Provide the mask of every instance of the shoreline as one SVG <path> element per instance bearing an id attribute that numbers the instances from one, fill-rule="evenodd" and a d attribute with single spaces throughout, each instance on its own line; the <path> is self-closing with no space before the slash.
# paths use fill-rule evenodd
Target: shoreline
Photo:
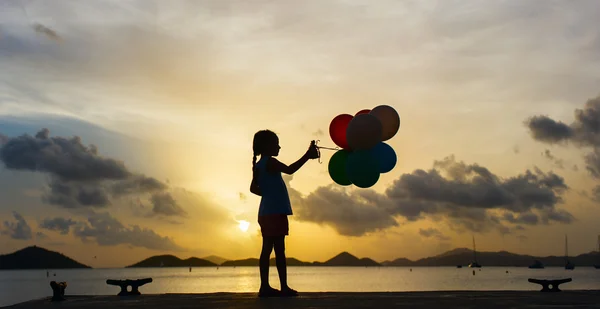
<path id="1" fill-rule="evenodd" d="M 311 292 L 301 293 L 299 297 L 289 298 L 258 298 L 256 293 L 232 293 L 228 292 L 189 294 L 174 293 L 162 294 L 144 294 L 139 296 L 93 295 L 65 295 L 66 300 L 58 303 L 50 302 L 50 296 L 1 308 L 12 309 L 48 308 L 59 306 L 63 308 L 110 308 L 114 307 L 125 308 L 167 309 L 172 308 L 240 308 L 244 309 L 265 308 L 377 308 L 399 307 L 414 308 L 478 308 L 485 305 L 486 309 L 503 308 L 540 308 L 545 306 L 555 308 L 600 308 L 600 290 L 566 290 L 556 293 L 545 293 L 537 291 L 507 291 L 432 291 L 414 292 Z"/>

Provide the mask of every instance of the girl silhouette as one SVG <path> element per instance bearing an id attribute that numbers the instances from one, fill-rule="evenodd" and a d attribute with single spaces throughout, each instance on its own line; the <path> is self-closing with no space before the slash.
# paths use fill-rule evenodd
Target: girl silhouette
<path id="1" fill-rule="evenodd" d="M 253 144 L 253 176 L 250 188 L 251 192 L 261 197 L 258 215 L 258 221 L 263 239 L 259 265 L 261 282 L 259 297 L 286 296 L 297 296 L 298 292 L 290 288 L 287 284 L 287 275 L 284 237 L 289 233 L 288 215 L 293 215 L 287 188 L 280 173 L 292 174 L 302 167 L 309 159 L 319 158 L 318 149 L 313 141 L 306 153 L 294 163 L 288 166 L 282 163 L 275 158 L 279 153 L 280 148 L 278 136 L 270 130 L 261 130 L 254 135 Z M 281 291 L 273 288 L 269 285 L 269 263 L 271 252 L 275 249 L 276 264 L 280 281 Z M 261 157 L 257 163 L 257 156 Z"/>

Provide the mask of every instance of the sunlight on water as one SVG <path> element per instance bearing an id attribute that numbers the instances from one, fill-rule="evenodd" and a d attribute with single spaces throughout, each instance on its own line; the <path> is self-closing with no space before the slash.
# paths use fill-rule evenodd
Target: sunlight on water
<path id="1" fill-rule="evenodd" d="M 289 267 L 288 272 L 288 280 L 291 287 L 301 292 L 336 291 L 358 292 L 379 291 L 425 291 L 448 290 L 538 290 L 538 286 L 527 282 L 528 278 L 550 279 L 573 277 L 573 282 L 562 285 L 562 289 L 600 289 L 600 271 L 590 267 L 580 268 L 570 271 L 559 268 L 534 269 L 507 267 L 484 267 L 480 271 L 467 268 L 458 269 L 451 267 L 417 267 L 413 268 L 395 267 L 366 268 L 352 267 Z M 257 292 L 260 284 L 258 267 L 211 267 L 209 268 L 193 268 L 191 273 L 187 268 L 104 269 L 64 270 L 53 270 L 50 277 L 46 279 L 46 270 L 0 271 L 0 306 L 4 306 L 51 295 L 50 281 L 68 281 L 66 295 L 117 295 L 119 288 L 105 284 L 106 279 L 136 279 L 149 277 L 153 278 L 153 282 L 140 288 L 140 292 L 148 294 L 171 293 L 249 292 Z M 279 282 L 276 267 L 270 267 L 270 285 L 279 288 Z M 51 276 L 56 272 L 56 277 Z"/>

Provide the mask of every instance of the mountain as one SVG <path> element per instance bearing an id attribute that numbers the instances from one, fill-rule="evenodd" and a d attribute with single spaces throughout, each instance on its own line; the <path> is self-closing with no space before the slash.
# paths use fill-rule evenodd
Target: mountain
<path id="1" fill-rule="evenodd" d="M 236 260 L 232 260 L 224 262 L 221 266 L 254 266 L 259 267 L 259 259 L 255 258 L 247 258 L 249 259 Z M 304 262 L 294 258 L 286 258 L 286 262 L 287 266 L 311 266 L 311 263 L 307 262 Z M 276 259 L 271 257 L 270 262 L 270 266 L 276 266 Z"/>
<path id="2" fill-rule="evenodd" d="M 512 253 L 505 251 L 497 252 L 477 252 L 477 261 L 483 266 L 508 266 L 525 267 L 531 265 L 535 260 L 539 260 L 545 266 L 564 266 L 565 261 L 563 256 L 557 256 L 537 257 L 529 255 L 523 255 Z M 446 266 L 467 265 L 473 261 L 473 251 L 465 248 L 459 248 L 431 257 L 424 258 L 414 261 L 402 258 L 386 263 L 386 266 Z M 569 260 L 577 266 L 591 266 L 600 261 L 600 253 L 596 252 L 591 252 L 568 258 Z"/>
<path id="3" fill-rule="evenodd" d="M 380 264 L 376 262 L 371 259 L 367 258 L 360 259 L 347 252 L 343 252 L 339 254 L 323 263 L 324 266 L 380 266 Z"/>
<path id="4" fill-rule="evenodd" d="M 364 258 L 360 259 L 346 252 L 343 252 L 325 262 L 306 262 L 293 258 L 286 258 L 287 266 L 381 266 L 380 264 L 369 258 Z M 259 266 L 259 259 L 255 258 L 249 258 L 247 259 L 226 261 L 220 266 Z M 270 266 L 275 266 L 276 262 L 275 258 L 270 258 Z"/>
<path id="5" fill-rule="evenodd" d="M 129 266 L 126 268 L 149 267 L 211 267 L 218 266 L 214 263 L 206 260 L 193 257 L 189 258 L 185 260 L 182 260 L 175 256 L 171 255 L 160 255 L 151 257 Z"/>
<path id="6" fill-rule="evenodd" d="M 30 246 L 10 254 L 0 255 L 0 269 L 58 269 L 81 268 L 92 268 L 76 261 L 60 253 L 52 251 L 36 246 Z"/>
<path id="7" fill-rule="evenodd" d="M 218 265 L 220 265 L 229 260 L 218 256 L 213 255 L 209 255 L 211 256 L 204 257 L 201 259 L 209 261 Z"/>

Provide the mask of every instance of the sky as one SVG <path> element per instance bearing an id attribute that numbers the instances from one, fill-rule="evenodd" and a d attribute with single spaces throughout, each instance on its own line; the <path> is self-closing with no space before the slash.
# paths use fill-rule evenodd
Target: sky
<path id="1" fill-rule="evenodd" d="M 121 267 L 160 253 L 181 257 L 217 255 L 231 260 L 259 256 L 261 240 L 257 219 L 260 198 L 250 193 L 253 134 L 267 128 L 277 132 L 282 148 L 278 159 L 289 164 L 300 158 L 314 138 L 324 146 L 335 146 L 327 132 L 333 117 L 389 104 L 400 114 L 401 128 L 389 142 L 397 154 L 398 164 L 369 189 L 337 185 L 329 178 L 327 167 L 332 151 L 323 150 L 321 163 L 313 159 L 292 176 L 285 176 L 294 213 L 291 217 L 286 255 L 308 261 L 323 261 L 343 251 L 381 261 L 404 257 L 416 260 L 459 247 L 471 247 L 475 236 L 478 251 L 505 251 L 536 255 L 564 255 L 564 237 L 568 234 L 570 255 L 595 250 L 600 216 L 600 50 L 600 29 L 594 24 L 600 9 L 598 1 L 511 0 L 499 1 L 316 1 L 149 1 L 71 1 L 9 0 L 0 2 L 0 253 L 9 253 L 33 244 L 58 251 L 92 267 Z"/>

